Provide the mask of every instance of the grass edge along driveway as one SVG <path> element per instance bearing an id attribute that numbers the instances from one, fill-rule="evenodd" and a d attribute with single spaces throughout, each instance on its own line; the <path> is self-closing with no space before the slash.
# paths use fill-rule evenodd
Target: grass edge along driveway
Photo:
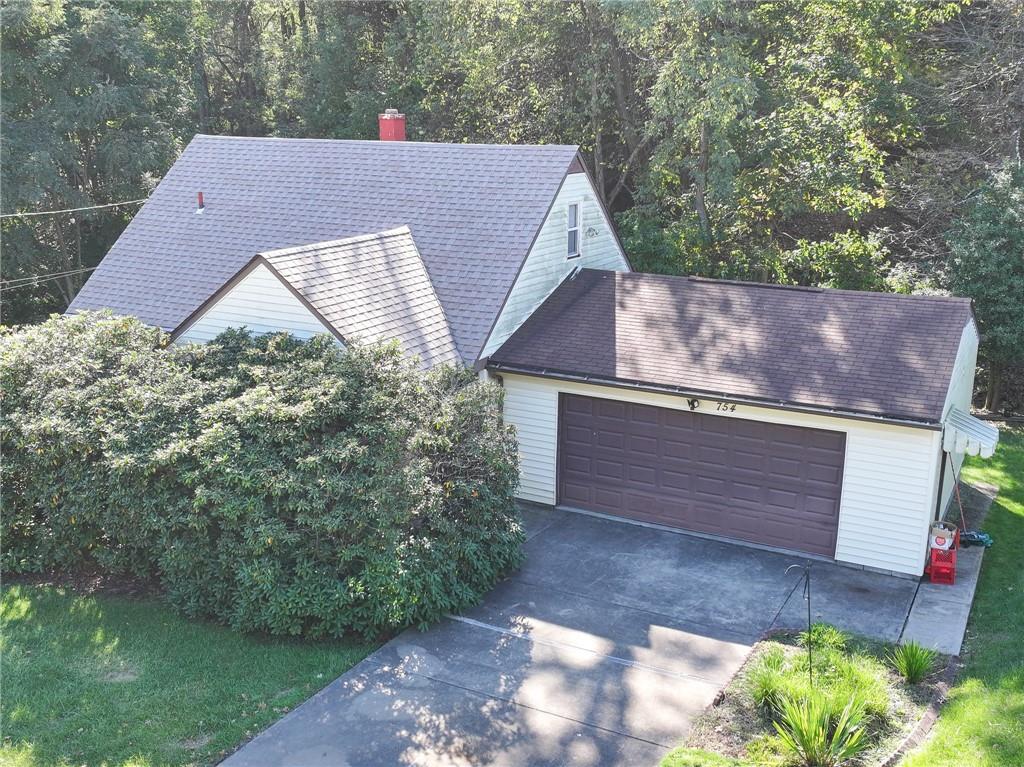
<path id="1" fill-rule="evenodd" d="M 3 700 L 1 762 L 6 767 L 68 767 L 87 764 L 111 767 L 164 767 L 215 762 L 376 649 L 374 644 L 351 641 L 304 641 L 243 635 L 221 626 L 180 617 L 158 600 L 99 595 L 83 596 L 55 587 L 8 585 L 0 598 Z"/>
<path id="2" fill-rule="evenodd" d="M 963 479 L 968 482 L 985 482 L 999 487 L 999 493 L 982 526 L 996 541 L 984 556 L 982 573 L 971 614 L 964 653 L 965 665 L 927 742 L 903 761 L 900 767 L 1018 767 L 1024 764 L 1024 558 L 1024 429 L 1001 429 L 1001 443 L 992 459 L 971 458 L 964 467 Z"/>

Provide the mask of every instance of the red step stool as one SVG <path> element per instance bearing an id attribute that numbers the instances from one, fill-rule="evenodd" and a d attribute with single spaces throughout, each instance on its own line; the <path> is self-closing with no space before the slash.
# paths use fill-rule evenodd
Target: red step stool
<path id="1" fill-rule="evenodd" d="M 929 560 L 925 569 L 929 576 L 932 583 L 953 585 L 955 581 L 957 554 L 959 546 L 959 530 L 955 530 L 953 534 L 953 544 L 948 550 L 929 548 Z"/>

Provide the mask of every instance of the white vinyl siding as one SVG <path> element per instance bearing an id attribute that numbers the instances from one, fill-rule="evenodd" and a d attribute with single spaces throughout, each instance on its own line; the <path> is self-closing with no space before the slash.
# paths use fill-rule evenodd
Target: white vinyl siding
<path id="1" fill-rule="evenodd" d="M 317 334 L 330 332 L 312 312 L 263 264 L 259 264 L 215 303 L 177 338 L 178 342 L 206 343 L 227 329 L 244 327 L 257 334 L 285 331 L 301 339 L 307 339 Z"/>
<path id="2" fill-rule="evenodd" d="M 970 413 L 976 371 L 979 342 L 979 336 L 974 322 L 970 321 L 964 328 L 943 411 L 943 418 L 953 406 Z M 944 511 L 951 500 L 954 488 L 954 467 L 958 476 L 965 457 L 962 453 L 954 453 L 944 462 L 944 474 L 942 482 L 942 498 L 939 512 Z"/>
<path id="3" fill-rule="evenodd" d="M 493 353 L 547 297 L 573 269 L 584 268 L 629 271 L 628 264 L 586 173 L 570 173 L 566 178 L 510 292 L 502 311 L 481 354 L 483 358 Z M 571 203 L 579 204 L 580 257 L 567 259 L 567 237 L 568 209 Z"/>
<path id="4" fill-rule="evenodd" d="M 699 413 L 839 431 L 846 433 L 846 452 L 838 534 L 835 557 L 839 561 L 899 573 L 921 575 L 929 526 L 937 484 L 936 450 L 941 437 L 937 431 L 874 422 L 740 405 L 733 411 L 715 411 L 714 400 L 702 400 Z M 520 458 L 520 479 L 518 497 L 545 504 L 556 504 L 558 417 L 558 394 L 564 392 L 686 410 L 686 398 L 682 397 L 502 373 L 505 391 L 504 419 L 517 429 Z"/>

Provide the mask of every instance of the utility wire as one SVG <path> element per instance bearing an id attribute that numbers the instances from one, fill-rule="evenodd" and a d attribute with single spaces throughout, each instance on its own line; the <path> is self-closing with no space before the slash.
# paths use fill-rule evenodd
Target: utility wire
<path id="1" fill-rule="evenodd" d="M 39 275 L 16 278 L 0 281 L 0 284 L 7 286 L 15 286 L 24 283 L 28 283 L 35 282 L 41 279 L 62 277 L 94 269 L 98 267 L 80 267 L 78 268 L 52 273 L 41 274 Z"/>
<path id="2" fill-rule="evenodd" d="M 148 198 L 117 202 L 113 203 L 89 206 L 68 209 L 19 213 L 0 214 L 0 219 L 13 218 L 22 218 L 70 213 L 107 208 L 119 206 L 123 205 L 138 204 L 146 202 Z"/>
<path id="3" fill-rule="evenodd" d="M 44 276 L 37 278 L 23 278 L 24 281 L 17 281 L 17 284 L 10 284 L 0 283 L 0 292 L 25 287 L 29 287 L 40 283 L 52 281 L 76 274 L 92 271 L 99 267 L 91 267 L 60 274 L 56 274 Z"/>

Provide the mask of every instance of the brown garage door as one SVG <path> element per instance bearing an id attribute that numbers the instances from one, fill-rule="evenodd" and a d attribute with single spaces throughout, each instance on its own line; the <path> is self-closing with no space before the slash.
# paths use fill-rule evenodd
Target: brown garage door
<path id="1" fill-rule="evenodd" d="M 602 399 L 562 394 L 560 404 L 559 449 L 559 502 L 568 506 L 791 549 L 834 556 L 846 438 L 842 432 L 794 427 Z"/>

